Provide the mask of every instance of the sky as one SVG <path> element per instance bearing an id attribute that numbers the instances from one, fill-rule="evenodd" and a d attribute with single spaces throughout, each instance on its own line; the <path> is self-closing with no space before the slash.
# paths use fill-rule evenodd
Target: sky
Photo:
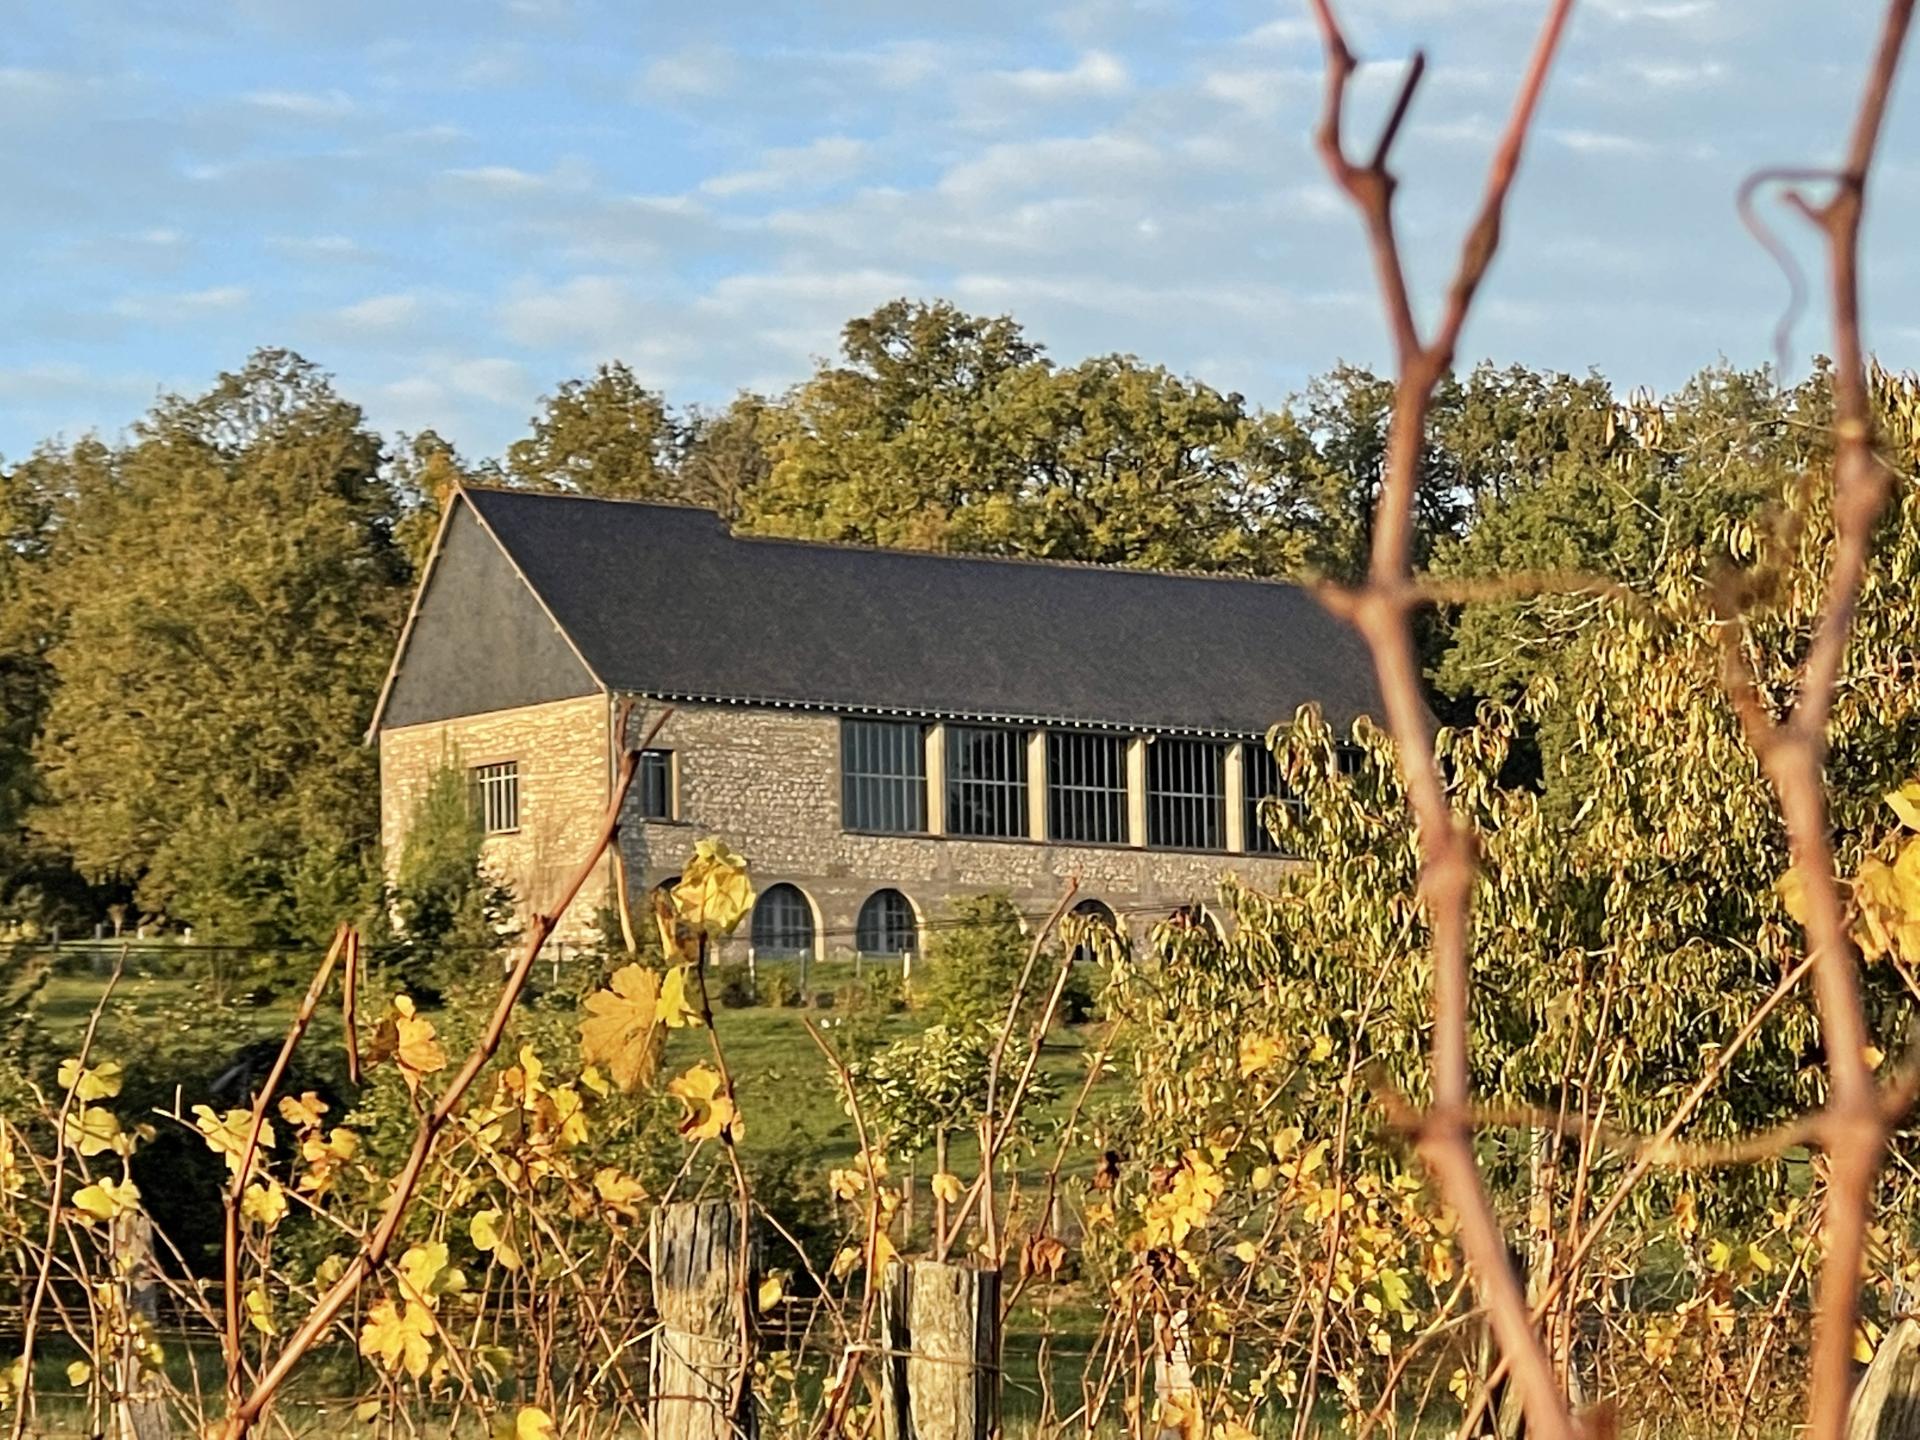
<path id="1" fill-rule="evenodd" d="M 833 352 L 843 322 L 895 296 L 944 297 L 976 313 L 1010 313 L 1059 361 L 1125 351 L 1272 407 L 1338 361 L 1382 365 L 1386 339 L 1356 218 L 1326 181 L 1308 137 L 1321 97 L 1320 50 L 1303 4 L 1223 0 L 944 0 L 704 0 L 232 0 L 4 0 L 0 165 L 0 455 L 17 458 L 47 436 L 118 435 L 164 391 L 195 393 L 258 346 L 288 346 L 326 368 L 383 432 L 437 430 L 474 458 L 499 454 L 556 384 L 617 357 L 677 404 L 721 405 L 739 389 L 780 390 Z M 1619 387 L 1672 388 L 1705 364 L 1767 361 L 1787 285 L 1734 210 L 1740 180 L 1765 164 L 1828 164 L 1839 154 L 1879 17 L 1871 0 L 1581 0 L 1510 207 L 1504 250 L 1462 343 L 1462 357 L 1604 373 Z M 1398 149 L 1403 237 L 1422 314 L 1434 310 L 1544 0 L 1350 0 L 1341 11 L 1365 65 L 1351 94 L 1351 133 L 1369 138 L 1412 50 L 1425 47 L 1429 70 Z M 1920 80 L 1908 75 L 1892 106 L 1865 242 L 1869 342 L 1890 365 L 1920 362 L 1920 142 Z M 1792 366 L 1823 346 L 1817 305 L 1794 331 Z M 1811 268 L 1820 258 L 1804 226 L 1773 207 L 1780 231 Z"/>

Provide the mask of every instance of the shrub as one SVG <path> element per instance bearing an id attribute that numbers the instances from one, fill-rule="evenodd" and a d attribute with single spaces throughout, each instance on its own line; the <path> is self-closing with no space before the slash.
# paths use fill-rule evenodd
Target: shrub
<path id="1" fill-rule="evenodd" d="M 735 961 L 721 964 L 717 969 L 714 998 L 721 1007 L 731 1009 L 747 1008 L 760 1002 L 753 977 L 744 963 Z"/>
<path id="2" fill-rule="evenodd" d="M 1029 959 L 1033 940 L 1022 930 L 1020 914 L 1005 894 L 988 894 L 955 902 L 953 923 L 937 932 L 928 948 L 928 982 L 917 990 L 916 1002 L 929 1010 L 938 1021 L 959 1028 L 981 1023 L 999 1028 Z M 1055 974 L 1057 952 L 1041 955 L 1020 1004 L 1017 1020 L 1023 1027 L 1037 1022 L 1046 1005 Z M 1092 1014 L 1093 997 L 1085 966 L 1075 966 L 1070 973 L 1056 1018 L 1062 1023 L 1078 1023 Z"/>

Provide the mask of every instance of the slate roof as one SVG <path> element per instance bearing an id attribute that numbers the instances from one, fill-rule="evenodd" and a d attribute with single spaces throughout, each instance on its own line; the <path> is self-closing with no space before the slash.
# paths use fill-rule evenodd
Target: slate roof
<path id="1" fill-rule="evenodd" d="M 1372 666 L 1362 641 L 1298 585 L 1069 563 L 952 556 L 734 535 L 716 513 L 692 507 L 491 489 L 463 492 L 598 679 L 611 690 L 688 701 L 725 701 L 1252 737 L 1314 700 L 1343 729 L 1358 712 L 1379 714 Z"/>

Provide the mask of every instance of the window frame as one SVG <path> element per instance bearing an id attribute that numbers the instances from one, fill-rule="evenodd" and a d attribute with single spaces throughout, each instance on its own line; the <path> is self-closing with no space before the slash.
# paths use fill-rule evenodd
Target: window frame
<path id="1" fill-rule="evenodd" d="M 945 726 L 944 766 L 945 834 L 970 839 L 1032 839 L 1029 805 L 1030 782 L 1028 755 L 1031 730 L 1013 726 L 988 724 L 950 723 Z M 971 769 L 971 762 L 983 753 L 1008 764 L 1008 774 L 991 774 Z M 991 818 L 992 828 L 974 828 L 983 813 Z M 982 751 L 970 748 L 969 741 L 982 745 Z"/>
<path id="2" fill-rule="evenodd" d="M 1131 795 L 1128 736 L 1104 731 L 1073 729 L 1051 729 L 1046 732 L 1047 839 L 1050 843 L 1124 846 L 1130 843 Z M 1101 822 L 1077 829 L 1069 820 Z M 1098 762 L 1087 763 L 1096 750 L 1107 752 Z M 1104 768 L 1110 770 L 1104 782 L 1094 773 Z"/>
<path id="3" fill-rule="evenodd" d="M 640 751 L 639 769 L 635 777 L 635 787 L 638 794 L 639 817 L 643 820 L 669 822 L 677 821 L 679 817 L 678 790 L 679 767 L 677 751 L 658 746 Z M 651 795 L 649 762 L 659 762 L 656 771 L 660 784 L 661 809 L 657 812 L 650 807 Z"/>
<path id="4" fill-rule="evenodd" d="M 1148 848 L 1216 853 L 1227 850 L 1226 822 L 1227 818 L 1226 759 L 1228 742 L 1188 736 L 1160 736 L 1151 738 L 1147 745 L 1145 787 Z"/>
<path id="5" fill-rule="evenodd" d="M 841 826 L 844 830 L 876 834 L 924 835 L 929 833 L 929 781 L 927 761 L 927 723 L 919 721 L 853 716 L 840 717 Z M 894 759 L 908 763 L 897 772 L 883 767 Z"/>
<path id="6" fill-rule="evenodd" d="M 521 829 L 520 775 L 517 758 L 470 766 L 468 772 L 470 805 L 485 838 L 516 833 Z M 495 823 L 498 816 L 505 823 Z"/>
<path id="7" fill-rule="evenodd" d="M 749 935 L 756 959 L 793 960 L 813 957 L 817 951 L 819 935 L 812 904 L 804 891 L 792 882 L 779 882 L 768 887 L 758 898 L 749 921 Z M 777 931 L 775 935 L 804 934 L 804 943 L 791 947 L 782 940 L 763 938 L 762 915 L 767 916 L 768 931 L 777 923 L 789 923 L 796 914 L 799 922 L 792 931 Z M 784 906 L 790 896 L 795 909 L 778 922 L 771 917 L 769 905 L 777 899 Z"/>
<path id="8" fill-rule="evenodd" d="M 1287 786 L 1272 750 L 1263 741 L 1241 741 L 1244 827 L 1243 843 L 1246 853 L 1298 859 L 1296 852 L 1287 848 L 1273 836 L 1261 819 L 1265 801 L 1277 800 L 1298 815 L 1305 808 L 1302 798 Z M 1271 784 L 1257 784 L 1257 779 Z"/>
<path id="9" fill-rule="evenodd" d="M 881 886 L 867 896 L 856 915 L 855 932 L 855 952 L 863 958 L 890 960 L 919 955 L 919 919 L 910 899 L 897 887 Z M 876 904 L 888 903 L 888 897 L 899 904 L 899 911 L 870 920 L 869 916 Z M 903 935 L 906 943 L 895 947 L 891 942 Z M 880 941 L 879 946 L 870 946 L 868 942 L 877 935 Z"/>

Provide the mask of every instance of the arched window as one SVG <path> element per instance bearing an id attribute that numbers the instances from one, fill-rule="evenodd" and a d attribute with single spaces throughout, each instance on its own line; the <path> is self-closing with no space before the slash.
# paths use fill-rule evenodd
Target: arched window
<path id="1" fill-rule="evenodd" d="M 897 957 L 917 952 L 917 924 L 911 904 L 901 892 L 895 889 L 882 889 L 871 895 L 863 905 L 857 917 L 856 948 L 862 956 Z"/>
<path id="2" fill-rule="evenodd" d="M 1090 898 L 1077 903 L 1069 914 L 1083 922 L 1081 929 L 1084 938 L 1076 945 L 1073 956 L 1074 963 L 1086 963 L 1096 961 L 1100 952 L 1092 942 L 1091 931 L 1096 927 L 1102 927 L 1116 937 L 1119 933 L 1117 918 L 1111 908 L 1099 900 Z"/>
<path id="3" fill-rule="evenodd" d="M 760 897 L 754 908 L 752 923 L 752 943 L 757 955 L 768 958 L 797 958 L 811 954 L 814 948 L 814 927 L 811 907 L 803 893 L 792 884 L 780 883 L 769 887 Z"/>
<path id="4" fill-rule="evenodd" d="M 1215 917 L 1199 901 L 1178 906 L 1168 917 L 1169 921 L 1175 928 L 1196 930 L 1204 929 L 1216 940 L 1223 938 L 1220 926 Z"/>

